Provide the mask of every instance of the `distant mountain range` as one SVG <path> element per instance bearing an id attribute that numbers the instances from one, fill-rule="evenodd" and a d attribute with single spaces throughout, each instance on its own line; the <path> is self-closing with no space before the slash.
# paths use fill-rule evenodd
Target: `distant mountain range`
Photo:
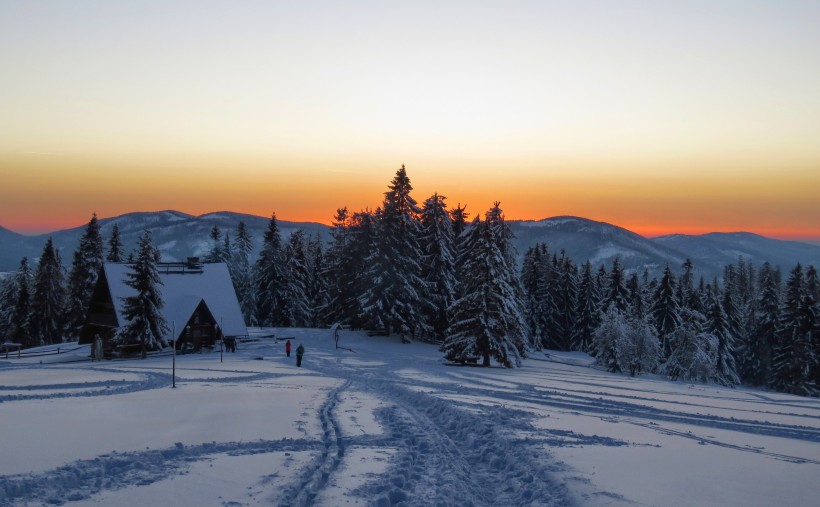
<path id="1" fill-rule="evenodd" d="M 698 274 L 708 279 L 721 275 L 724 265 L 735 262 L 741 256 L 755 264 L 767 261 L 788 271 L 797 263 L 820 265 L 820 246 L 800 242 L 776 240 L 749 233 L 713 233 L 701 235 L 670 235 L 650 239 L 614 225 L 576 217 L 562 216 L 536 221 L 508 221 L 516 237 L 515 244 L 520 256 L 530 247 L 540 242 L 546 243 L 552 253 L 559 254 L 562 249 L 579 265 L 589 259 L 596 268 L 603 263 L 609 266 L 616 256 L 627 269 L 642 271 L 647 268 L 653 275 L 659 274 L 667 262 L 677 273 L 686 258 L 692 259 Z M 189 256 L 203 256 L 211 249 L 210 230 L 215 226 L 234 235 L 239 222 L 244 221 L 253 237 L 255 253 L 259 251 L 270 218 L 230 212 L 218 212 L 195 216 L 175 211 L 131 213 L 112 218 L 100 219 L 102 233 L 107 239 L 114 224 L 118 224 L 126 251 L 134 249 L 143 230 L 149 229 L 165 261 L 183 260 Z M 52 237 L 56 247 L 60 249 L 64 265 L 69 268 L 73 253 L 85 228 L 84 226 L 35 236 L 25 236 L 0 227 L 0 272 L 16 270 L 22 257 L 27 256 L 33 261 L 39 256 L 48 237 Z M 289 222 L 280 220 L 278 224 L 284 240 L 295 230 L 302 229 L 309 235 L 318 235 L 325 240 L 330 239 L 330 228 L 322 224 L 309 222 Z"/>

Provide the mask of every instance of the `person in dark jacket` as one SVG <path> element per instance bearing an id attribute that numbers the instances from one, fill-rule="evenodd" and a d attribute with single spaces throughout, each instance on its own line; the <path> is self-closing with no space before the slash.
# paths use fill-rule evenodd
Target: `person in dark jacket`
<path id="1" fill-rule="evenodd" d="M 302 344 L 300 343 L 296 350 L 296 363 L 297 367 L 301 367 L 302 358 L 304 354 L 304 348 Z"/>
<path id="2" fill-rule="evenodd" d="M 291 344 L 290 340 L 287 340 L 285 345 L 285 349 L 287 357 L 290 357 L 291 353 Z"/>

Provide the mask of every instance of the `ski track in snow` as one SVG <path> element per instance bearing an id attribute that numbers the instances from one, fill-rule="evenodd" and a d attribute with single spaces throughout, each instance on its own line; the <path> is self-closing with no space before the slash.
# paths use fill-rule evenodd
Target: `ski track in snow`
<path id="1" fill-rule="evenodd" d="M 394 448 L 387 470 L 347 493 L 366 504 L 384 507 L 396 505 L 473 506 L 506 505 L 567 506 L 579 503 L 555 475 L 568 469 L 542 450 L 546 447 L 594 445 L 605 446 L 643 445 L 607 437 L 557 429 L 536 429 L 532 422 L 540 415 L 524 407 L 539 407 L 550 412 L 581 414 L 607 422 L 632 424 L 663 434 L 794 463 L 820 464 L 820 460 L 771 452 L 665 426 L 679 424 L 695 427 L 820 442 L 820 431 L 817 427 L 676 411 L 651 404 L 711 409 L 736 398 L 694 392 L 691 402 L 663 399 L 663 384 L 655 388 L 646 383 L 639 389 L 604 381 L 600 376 L 554 371 L 548 373 L 559 383 L 562 376 L 572 375 L 572 385 L 553 389 L 520 383 L 504 383 L 480 370 L 438 371 L 425 381 L 425 370 L 409 379 L 381 365 L 354 365 L 334 356 L 317 354 L 311 365 L 315 373 L 342 381 L 337 387 L 329 390 L 316 416 L 322 428 L 318 440 L 310 438 L 236 442 L 215 442 L 135 452 L 113 452 L 88 460 L 79 460 L 40 473 L 0 476 L 0 507 L 34 503 L 59 505 L 88 498 L 100 492 L 150 484 L 186 472 L 187 465 L 220 454 L 238 455 L 310 451 L 314 456 L 293 482 L 281 489 L 274 501 L 279 505 L 299 507 L 321 503 L 322 495 L 342 468 L 347 454 L 354 448 Z M 113 374 L 138 375 L 138 379 L 23 386 L 0 386 L 0 403 L 57 398 L 105 396 L 164 388 L 170 384 L 170 372 L 138 367 L 132 362 L 120 366 L 92 366 L 92 370 Z M 343 395 L 349 391 L 365 392 L 384 403 L 374 414 L 385 435 L 345 435 L 337 415 Z M 805 408 L 795 398 L 779 399 L 763 393 L 743 393 L 749 397 L 735 399 L 753 407 L 758 397 L 761 411 L 748 408 L 731 409 L 752 416 L 784 415 L 797 419 L 814 417 L 787 410 Z M 186 368 L 185 383 L 245 383 L 276 379 L 293 375 L 245 370 L 220 370 L 230 376 L 211 377 L 206 369 Z M 630 503 L 617 495 L 600 491 L 592 493 Z M 473 398 L 484 400 L 481 404 L 469 401 Z M 788 411 L 772 411 L 773 405 Z"/>

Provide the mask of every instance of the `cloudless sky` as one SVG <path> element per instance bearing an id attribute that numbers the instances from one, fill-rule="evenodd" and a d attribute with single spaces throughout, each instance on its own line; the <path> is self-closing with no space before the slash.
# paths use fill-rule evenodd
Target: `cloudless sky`
<path id="1" fill-rule="evenodd" d="M 103 218 L 131 211 L 174 209 L 194 214 L 225 210 L 329 223 L 337 207 L 376 207 L 399 165 L 405 163 L 419 202 L 435 192 L 446 195 L 451 206 L 467 203 L 469 212 L 483 212 L 499 199 L 508 218 L 535 219 L 566 214 L 610 222 L 646 235 L 746 230 L 776 237 L 820 240 L 820 2 L 812 1 L 414 1 L 224 1 L 69 1 L 0 1 L 0 225 L 21 233 L 84 225 L 94 210 Z"/>

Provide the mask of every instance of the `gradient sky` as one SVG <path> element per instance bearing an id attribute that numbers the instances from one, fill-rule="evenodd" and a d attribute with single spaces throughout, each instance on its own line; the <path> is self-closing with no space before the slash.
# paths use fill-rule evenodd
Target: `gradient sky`
<path id="1" fill-rule="evenodd" d="M 329 223 L 337 207 L 376 207 L 396 170 L 404 162 L 420 202 L 436 191 L 478 213 L 499 199 L 508 218 L 535 219 L 566 214 L 610 222 L 646 235 L 746 230 L 774 237 L 820 240 L 820 1 L 536 1 L 532 2 L 254 1 L 40 1 L 0 2 L 0 225 L 25 234 L 83 225 L 95 210 L 101 218 L 133 211 L 172 209 L 194 214 L 225 210 Z"/>

